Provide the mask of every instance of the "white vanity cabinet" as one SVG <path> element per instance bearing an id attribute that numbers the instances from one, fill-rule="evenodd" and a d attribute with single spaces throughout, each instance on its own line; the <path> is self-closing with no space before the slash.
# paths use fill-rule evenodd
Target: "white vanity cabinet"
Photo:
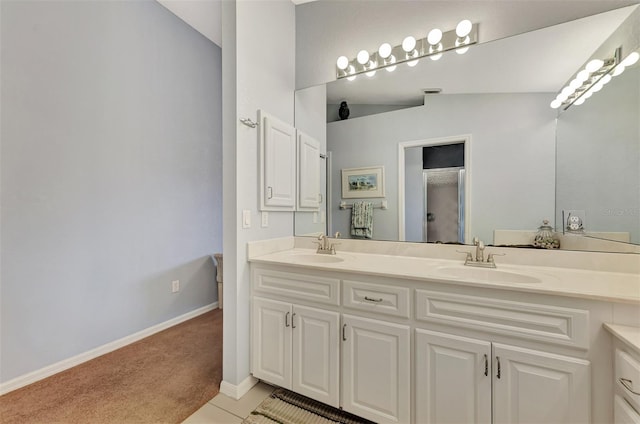
<path id="1" fill-rule="evenodd" d="M 252 371 L 254 376 L 379 423 L 589 423 L 592 415 L 591 353 L 593 325 L 590 321 L 590 304 L 554 299 L 548 296 L 523 295 L 505 290 L 457 288 L 437 283 L 265 264 L 252 264 Z M 598 417 L 602 417 L 602 402 L 598 399 Z"/>
<path id="2" fill-rule="evenodd" d="M 432 331 L 416 329 L 416 422 L 425 423 L 463 422 L 486 423 L 517 423 L 522 422 L 553 423 L 589 423 L 590 370 L 588 361 L 544 352 Z"/>
<path id="3" fill-rule="evenodd" d="M 614 409 L 614 424 L 640 424 L 640 328 L 636 327 L 608 324 L 604 326 L 614 335 L 614 345 L 612 350 L 614 359 L 613 372 L 614 391 L 613 395 Z"/>
<path id="4" fill-rule="evenodd" d="M 263 111 L 259 111 L 260 155 L 260 209 L 264 211 L 294 211 L 296 206 L 296 129 L 291 125 L 283 122 Z"/>
<path id="5" fill-rule="evenodd" d="M 252 310 L 253 342 L 252 368 L 254 376 L 338 408 L 339 369 L 338 365 L 339 355 L 338 335 L 339 321 L 339 313 L 258 297 L 254 297 Z"/>
<path id="6" fill-rule="evenodd" d="M 343 387 L 342 406 L 347 411 L 379 423 L 408 423 L 410 418 L 410 326 L 389 323 L 379 320 L 365 318 L 344 314 L 342 320 L 343 325 L 342 366 L 342 379 Z"/>

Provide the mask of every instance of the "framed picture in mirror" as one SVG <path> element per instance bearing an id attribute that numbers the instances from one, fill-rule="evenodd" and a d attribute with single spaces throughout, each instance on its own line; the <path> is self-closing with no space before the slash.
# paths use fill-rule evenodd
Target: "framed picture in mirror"
<path id="1" fill-rule="evenodd" d="M 346 168 L 341 170 L 342 180 L 342 198 L 379 198 L 385 196 L 384 183 L 384 166 L 372 166 L 374 167 L 351 168 Z"/>

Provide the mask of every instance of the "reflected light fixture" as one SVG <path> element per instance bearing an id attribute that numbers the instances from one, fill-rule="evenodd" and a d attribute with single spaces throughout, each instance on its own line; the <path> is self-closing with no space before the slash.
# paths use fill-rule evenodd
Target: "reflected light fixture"
<path id="1" fill-rule="evenodd" d="M 611 58 L 603 59 L 596 58 L 589 61 L 563 89 L 559 92 L 554 100 L 550 103 L 550 107 L 556 109 L 561 107 L 565 110 L 574 105 L 578 106 L 582 104 L 595 93 L 599 91 L 616 76 L 620 75 L 627 67 L 636 63 L 640 57 L 639 53 L 635 51 L 630 54 L 623 60 L 621 60 L 622 47 L 618 47 Z"/>
<path id="2" fill-rule="evenodd" d="M 351 81 L 358 75 L 364 73 L 369 76 L 373 76 L 377 69 L 384 68 L 391 73 L 400 63 L 405 63 L 409 66 L 415 66 L 422 57 L 429 57 L 434 61 L 441 58 L 443 52 L 455 49 L 457 53 L 461 54 L 467 51 L 470 45 L 478 43 L 478 24 L 474 24 L 470 21 L 465 19 L 458 24 L 456 29 L 444 32 L 439 29 L 432 29 L 425 38 L 417 38 L 413 36 L 408 36 L 404 38 L 401 44 L 394 46 L 388 43 L 381 44 L 377 51 L 371 52 L 364 50 L 359 51 L 355 58 L 350 60 L 347 56 L 340 56 L 336 62 L 336 79 L 346 78 Z"/>

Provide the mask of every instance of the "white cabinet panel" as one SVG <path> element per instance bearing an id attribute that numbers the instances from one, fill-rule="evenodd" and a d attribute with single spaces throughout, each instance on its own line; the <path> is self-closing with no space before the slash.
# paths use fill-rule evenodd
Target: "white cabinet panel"
<path id="1" fill-rule="evenodd" d="M 292 390 L 296 392 L 335 407 L 339 407 L 339 313 L 294 305 L 292 326 L 293 330 L 293 379 Z"/>
<path id="2" fill-rule="evenodd" d="M 640 414 L 636 411 L 629 405 L 625 399 L 618 395 L 615 395 L 614 402 L 614 424 L 640 424 Z"/>
<path id="3" fill-rule="evenodd" d="M 410 340 L 409 327 L 343 314 L 343 349 L 342 354 L 343 380 L 343 409 L 379 423 L 407 423 L 410 419 Z"/>
<path id="4" fill-rule="evenodd" d="M 494 365 L 493 393 L 494 411 L 494 423 L 590 423 L 590 366 L 588 361 L 554 354 L 495 343 L 493 347 Z"/>
<path id="5" fill-rule="evenodd" d="M 297 129 L 298 144 L 297 142 L 298 154 L 297 170 L 298 176 L 298 210 L 317 210 L 320 205 L 320 142 L 298 130 Z"/>
<path id="6" fill-rule="evenodd" d="M 253 367 L 252 368 L 254 377 L 262 379 L 285 388 L 291 388 L 291 352 L 292 344 L 290 326 L 292 310 L 291 304 L 262 298 L 253 297 L 252 322 L 253 327 L 252 336 Z"/>
<path id="7" fill-rule="evenodd" d="M 491 423 L 491 369 L 490 365 L 491 351 L 491 343 L 459 336 L 417 329 L 415 343 L 415 362 L 416 394 L 415 398 L 416 422 L 426 424 L 467 423 Z"/>
<path id="8" fill-rule="evenodd" d="M 262 111 L 259 111 L 260 129 L 260 190 L 261 210 L 286 211 L 293 211 L 295 207 L 296 181 L 296 145 L 295 128 Z"/>

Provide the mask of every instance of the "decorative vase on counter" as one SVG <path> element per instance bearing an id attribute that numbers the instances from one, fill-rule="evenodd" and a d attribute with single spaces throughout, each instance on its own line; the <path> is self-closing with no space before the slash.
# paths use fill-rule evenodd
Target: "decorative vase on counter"
<path id="1" fill-rule="evenodd" d="M 558 249 L 560 246 L 560 242 L 553 229 L 549 224 L 549 220 L 543 220 L 543 225 L 539 227 L 537 232 L 534 238 L 533 245 L 536 247 L 548 249 Z"/>

